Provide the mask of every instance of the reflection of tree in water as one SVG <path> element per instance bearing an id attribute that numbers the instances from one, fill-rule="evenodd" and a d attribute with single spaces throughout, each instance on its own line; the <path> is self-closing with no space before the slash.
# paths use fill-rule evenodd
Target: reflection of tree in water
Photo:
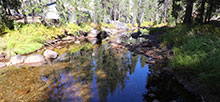
<path id="1" fill-rule="evenodd" d="M 91 57 L 91 52 L 82 52 L 71 55 L 71 56 L 70 66 L 69 67 L 62 70 L 56 71 L 55 71 L 49 75 L 49 80 L 51 80 L 53 82 L 49 88 L 49 90 L 50 90 L 48 95 L 50 96 L 48 99 L 48 101 L 63 101 L 67 102 L 69 101 L 74 102 L 89 101 L 91 97 L 91 93 L 92 73 L 92 66 L 93 68 Z"/>
<path id="2" fill-rule="evenodd" d="M 71 55 L 70 65 L 69 67 L 62 70 L 55 71 L 49 75 L 47 75 L 49 80 L 53 82 L 50 86 L 49 89 L 49 96 L 51 96 L 47 99 L 50 101 L 68 101 L 75 102 L 86 101 L 90 101 L 92 94 L 91 87 L 93 78 L 96 78 L 96 83 L 98 90 L 98 94 L 101 102 L 106 102 L 109 93 L 110 91 L 112 95 L 119 85 L 122 91 L 125 86 L 125 83 L 124 83 L 128 73 L 133 74 L 135 70 L 135 66 L 138 60 L 138 56 L 134 57 L 127 53 L 108 49 L 104 46 L 105 47 L 100 47 L 96 48 L 93 52 L 91 51 L 83 51 Z M 92 65 L 94 60 L 96 62 L 96 66 Z M 93 72 L 97 76 L 93 77 Z M 94 72 L 93 70 L 94 66 L 96 68 Z M 94 58 L 92 58 L 93 53 L 94 54 Z"/>
<path id="3" fill-rule="evenodd" d="M 161 72 L 161 74 L 153 74 L 150 76 L 148 76 L 148 78 L 146 88 L 148 89 L 148 93 L 147 94 L 143 94 L 144 98 L 144 101 L 151 102 L 156 99 L 160 101 L 161 102 L 201 102 L 200 97 L 197 96 L 185 89 L 183 85 L 178 82 L 172 75 L 166 72 Z"/>
<path id="4" fill-rule="evenodd" d="M 101 102 L 106 102 L 109 91 L 110 91 L 112 95 L 119 85 L 122 91 L 125 86 L 125 80 L 127 77 L 127 73 L 129 72 L 130 74 L 134 73 L 136 63 L 138 59 L 137 57 L 131 59 L 128 58 L 127 53 L 120 52 L 120 51 L 118 52 L 114 50 L 109 49 L 107 50 L 104 48 L 99 48 L 101 49 L 96 49 L 95 60 L 97 65 L 96 68 L 96 78 L 98 90 L 98 92 L 100 99 Z M 103 75 L 98 75 L 100 74 L 105 74 Z M 130 59 L 131 61 L 131 63 L 130 64 Z M 98 72 L 100 73 L 97 73 Z M 103 76 L 105 77 L 102 77 Z"/>

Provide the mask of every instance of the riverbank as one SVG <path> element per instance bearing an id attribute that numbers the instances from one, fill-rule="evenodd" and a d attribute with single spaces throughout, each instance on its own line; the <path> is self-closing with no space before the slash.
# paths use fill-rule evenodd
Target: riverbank
<path id="1" fill-rule="evenodd" d="M 171 49 L 171 53 L 173 53 L 172 57 L 167 59 L 167 66 L 172 68 L 170 69 L 175 76 L 178 80 L 178 81 L 184 85 L 184 87 L 191 91 L 195 93 L 198 93 L 205 102 L 218 102 L 219 100 L 220 94 L 219 88 L 220 90 L 220 73 L 219 75 L 220 71 L 219 65 L 220 61 L 219 54 L 220 50 L 219 49 L 219 40 L 220 28 L 211 25 L 193 26 L 182 25 L 178 25 L 175 27 L 170 27 L 152 28 L 150 32 L 152 34 L 162 33 L 159 38 L 159 46 L 164 47 Z"/>
<path id="2" fill-rule="evenodd" d="M 45 26 L 41 24 L 29 24 L 25 25 L 21 24 L 15 25 L 15 28 L 11 30 L 5 30 L 5 34 L 1 36 L 0 44 L 1 42 L 0 51 L 0 68 L 2 68 L 6 66 L 9 66 L 18 64 L 23 63 L 25 59 L 22 59 L 22 61 L 17 61 L 20 63 L 14 63 L 14 60 L 11 60 L 15 57 L 16 60 L 20 60 L 21 56 L 23 58 L 34 53 L 40 54 L 42 55 L 43 54 L 45 50 L 54 50 L 59 49 L 63 46 L 62 45 L 67 43 L 74 44 L 74 47 L 70 48 L 66 48 L 66 50 L 70 50 L 74 53 L 84 49 L 84 50 L 92 47 L 92 45 L 99 44 L 101 44 L 103 39 L 114 36 L 115 34 L 126 31 L 129 29 L 126 24 L 115 22 L 115 24 L 106 24 L 102 23 L 98 24 L 86 23 L 79 26 L 74 23 L 70 24 L 67 24 L 59 27 L 53 26 Z M 62 55 L 59 53 L 58 51 L 58 55 Z"/>

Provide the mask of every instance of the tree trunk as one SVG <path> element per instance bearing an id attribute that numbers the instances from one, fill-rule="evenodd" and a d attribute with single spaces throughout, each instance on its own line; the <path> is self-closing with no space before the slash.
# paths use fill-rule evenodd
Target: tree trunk
<path id="1" fill-rule="evenodd" d="M 202 0 L 201 5 L 199 11 L 198 20 L 197 20 L 199 24 L 200 22 L 200 24 L 204 23 L 204 16 L 205 6 L 206 0 Z"/>
<path id="2" fill-rule="evenodd" d="M 185 13 L 184 18 L 184 19 L 183 23 L 186 24 L 191 24 L 192 22 L 192 17 L 193 5 L 194 1 L 192 0 L 187 0 L 187 4 Z"/>
<path id="3" fill-rule="evenodd" d="M 213 7 L 213 3 L 211 2 L 210 1 L 207 12 L 206 13 L 205 23 L 208 23 L 210 21 L 212 13 Z"/>

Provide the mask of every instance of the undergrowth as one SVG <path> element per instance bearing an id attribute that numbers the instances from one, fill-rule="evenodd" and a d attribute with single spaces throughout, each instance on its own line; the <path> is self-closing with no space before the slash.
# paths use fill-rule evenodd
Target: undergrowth
<path id="1" fill-rule="evenodd" d="M 171 46 L 173 46 L 174 55 L 173 59 L 171 59 L 170 63 L 171 67 L 176 68 L 174 69 L 188 72 L 187 71 L 193 72 L 201 82 L 201 86 L 207 90 L 207 92 L 215 93 L 219 93 L 220 91 L 220 65 L 219 67 L 220 61 L 220 28 L 215 27 L 210 25 L 203 25 L 191 27 L 184 25 L 179 25 L 174 28 L 165 27 L 163 30 L 165 32 L 160 38 L 161 44 L 165 44 Z"/>

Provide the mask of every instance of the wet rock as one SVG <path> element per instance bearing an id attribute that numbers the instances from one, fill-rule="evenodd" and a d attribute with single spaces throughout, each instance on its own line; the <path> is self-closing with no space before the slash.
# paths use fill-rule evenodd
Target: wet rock
<path id="1" fill-rule="evenodd" d="M 23 63 L 26 58 L 25 56 L 17 55 L 12 57 L 11 56 L 10 63 L 12 65 L 19 64 Z"/>
<path id="2" fill-rule="evenodd" d="M 46 63 L 46 61 L 42 55 L 38 54 L 34 54 L 29 56 L 25 59 L 24 63 L 26 64 L 37 63 Z"/>
<path id="3" fill-rule="evenodd" d="M 65 54 L 61 54 L 58 58 L 53 61 L 55 62 L 64 62 L 69 61 L 70 58 L 69 58 L 67 53 L 63 53 Z"/>
<path id="4" fill-rule="evenodd" d="M 139 36 L 140 38 L 141 32 L 142 31 L 137 31 L 139 32 L 132 33 L 131 36 L 132 38 L 137 39 Z"/>
<path id="5" fill-rule="evenodd" d="M 161 102 L 159 100 L 155 99 L 151 102 Z"/>
<path id="6" fill-rule="evenodd" d="M 0 68 L 2 68 L 6 67 L 6 64 L 1 62 L 0 63 Z"/>
<path id="7" fill-rule="evenodd" d="M 108 37 L 109 36 L 107 32 L 105 31 L 100 31 L 97 36 L 97 39 L 104 39 Z"/>
<path id="8" fill-rule="evenodd" d="M 59 54 L 51 50 L 46 50 L 43 55 L 46 57 L 44 58 L 53 59 L 57 58 L 58 55 Z"/>
<path id="9" fill-rule="evenodd" d="M 97 38 L 96 44 L 101 44 L 103 39 L 107 38 L 109 35 L 108 36 L 107 32 L 103 31 L 100 31 L 97 36 L 96 38 Z"/>

